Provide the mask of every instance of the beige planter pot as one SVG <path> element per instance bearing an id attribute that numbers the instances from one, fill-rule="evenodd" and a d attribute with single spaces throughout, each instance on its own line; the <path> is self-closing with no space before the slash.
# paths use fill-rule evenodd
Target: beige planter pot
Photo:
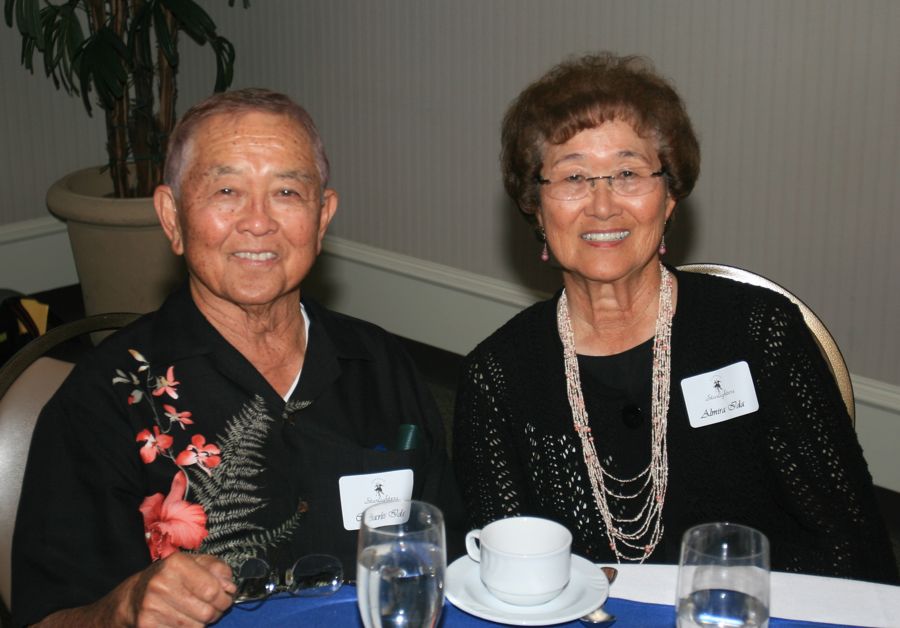
<path id="1" fill-rule="evenodd" d="M 51 213 L 66 222 L 87 315 L 106 312 L 133 312 L 144 313 L 158 308 L 169 293 L 186 276 L 182 258 L 173 254 L 158 221 L 150 198 L 126 199 L 111 198 L 112 184 L 107 172 L 94 167 L 71 173 L 53 184 L 47 194 L 47 204 Z"/>

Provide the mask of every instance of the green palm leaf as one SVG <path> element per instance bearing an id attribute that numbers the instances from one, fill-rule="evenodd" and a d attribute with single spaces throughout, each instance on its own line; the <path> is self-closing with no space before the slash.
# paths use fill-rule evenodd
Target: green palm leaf
<path id="1" fill-rule="evenodd" d="M 95 88 L 102 107 L 106 109 L 112 109 L 117 101 L 123 97 L 128 79 L 128 70 L 125 64 L 127 48 L 124 42 L 108 27 L 103 27 L 91 37 L 84 41 L 74 57 L 79 61 L 77 67 L 81 93 L 86 109 L 90 112 L 91 108 L 88 96 L 91 86 Z"/>
<path id="2" fill-rule="evenodd" d="M 176 45 L 175 33 L 171 32 L 166 21 L 166 17 L 163 7 L 158 5 L 154 5 L 152 13 L 153 17 L 154 29 L 159 47 L 172 67 L 177 67 L 179 60 Z"/>
<path id="3" fill-rule="evenodd" d="M 42 13 L 42 21 L 47 45 L 44 54 L 44 67 L 46 75 L 52 77 L 54 84 L 58 87 L 62 86 L 67 93 L 79 93 L 72 77 L 77 75 L 77 64 L 75 58 L 78 51 L 85 41 L 81 25 L 72 2 L 55 10 L 48 6 Z"/>
<path id="4" fill-rule="evenodd" d="M 81 97 L 86 111 L 91 116 L 93 104 L 98 104 L 107 116 L 109 163 L 123 165 L 135 146 L 140 146 L 143 154 L 151 147 L 160 146 L 159 137 L 171 131 L 172 117 L 161 120 L 159 113 L 174 111 L 175 88 L 172 82 L 179 60 L 177 47 L 178 31 L 182 30 L 201 45 L 209 44 L 216 59 L 215 91 L 224 91 L 233 81 L 235 53 L 232 43 L 217 34 L 215 24 L 207 12 L 194 0 L 4 0 L 3 10 L 6 26 L 17 29 L 22 39 L 19 62 L 30 72 L 34 72 L 35 54 L 40 52 L 44 72 L 57 88 Z M 140 178 L 145 183 L 137 195 L 149 195 L 158 182 L 159 172 Z M 159 81 L 157 50 L 166 58 L 166 81 Z M 132 195 L 122 182 L 114 176 L 117 197 Z M 123 117 L 127 122 L 128 145 L 118 140 Z M 166 99 L 165 106 L 156 106 L 156 97 Z M 242 0 L 243 7 L 249 7 L 249 0 Z"/>
<path id="5" fill-rule="evenodd" d="M 193 0 L 159 0 L 161 4 L 174 15 L 180 28 L 199 44 L 206 44 L 208 39 L 216 36 L 216 26 L 209 15 Z"/>

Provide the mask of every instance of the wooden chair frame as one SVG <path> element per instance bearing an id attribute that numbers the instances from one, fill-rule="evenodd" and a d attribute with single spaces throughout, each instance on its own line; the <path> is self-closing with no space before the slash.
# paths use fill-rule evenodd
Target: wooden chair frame
<path id="1" fill-rule="evenodd" d="M 0 475 L 6 484 L 0 493 L 0 600 L 8 610 L 11 604 L 11 553 L 13 529 L 31 434 L 41 409 L 71 369 L 70 363 L 46 357 L 48 352 L 65 342 L 82 335 L 121 328 L 138 318 L 140 314 L 122 313 L 110 313 L 91 316 L 55 327 L 25 345 L 0 367 L 0 462 Z M 13 388 L 17 381 L 22 381 L 22 386 Z M 9 399 L 4 399 L 9 392 Z"/>
<path id="2" fill-rule="evenodd" d="M 824 324 L 808 305 L 787 289 L 773 281 L 747 270 L 729 265 L 708 263 L 697 263 L 678 266 L 679 271 L 707 274 L 722 277 L 772 290 L 786 297 L 799 307 L 807 326 L 810 330 L 837 384 L 851 420 L 855 425 L 855 401 L 851 378 L 842 354 L 836 342 Z"/>

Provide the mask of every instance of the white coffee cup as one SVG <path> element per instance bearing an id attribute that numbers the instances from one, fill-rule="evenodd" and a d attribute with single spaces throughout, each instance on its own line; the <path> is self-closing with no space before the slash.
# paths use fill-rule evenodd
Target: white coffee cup
<path id="1" fill-rule="evenodd" d="M 532 606 L 545 603 L 559 595 L 568 583 L 571 569 L 571 548 L 572 534 L 563 526 L 550 520 L 533 517 L 514 517 L 494 521 L 483 528 L 470 531 L 466 536 L 466 546 L 469 557 L 480 563 L 480 579 L 491 594 L 499 599 L 513 605 Z"/>

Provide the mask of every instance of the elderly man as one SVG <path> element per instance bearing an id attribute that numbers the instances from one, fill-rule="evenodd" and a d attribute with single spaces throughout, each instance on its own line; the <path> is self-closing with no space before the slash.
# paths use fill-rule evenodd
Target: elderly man
<path id="1" fill-rule="evenodd" d="M 377 327 L 324 309 L 301 294 L 301 284 L 315 261 L 339 199 L 327 186 L 329 165 L 318 133 L 308 114 L 284 95 L 250 88 L 214 96 L 187 111 L 171 138 L 165 177 L 153 200 L 174 252 L 185 257 L 190 280 L 158 310 L 113 336 L 79 365 L 44 410 L 35 431 L 15 530 L 13 612 L 17 623 L 128 625 L 202 625 L 218 619 L 231 605 L 235 589 L 231 570 L 252 555 L 282 570 L 309 553 L 334 553 L 352 574 L 359 514 L 372 500 L 415 497 L 440 505 L 451 529 L 461 520 L 460 503 L 446 454 L 441 421 L 431 397 L 397 340 Z M 415 448 L 397 449 L 397 437 L 414 431 Z"/>

